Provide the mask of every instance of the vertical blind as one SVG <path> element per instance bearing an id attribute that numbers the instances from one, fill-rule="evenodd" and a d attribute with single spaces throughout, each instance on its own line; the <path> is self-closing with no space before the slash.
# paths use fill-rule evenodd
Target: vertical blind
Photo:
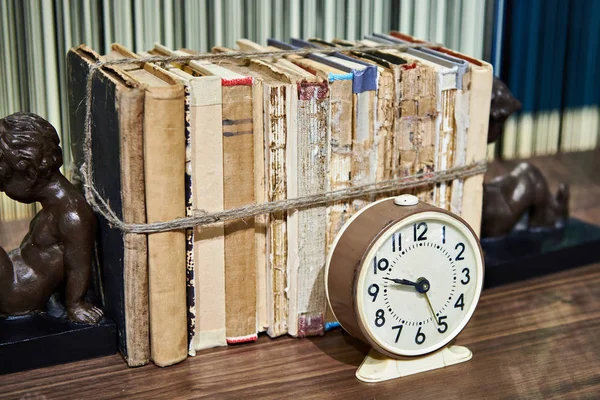
<path id="1" fill-rule="evenodd" d="M 292 37 L 309 37 L 358 39 L 367 34 L 397 30 L 439 43 L 478 58 L 483 57 L 491 30 L 488 16 L 491 0 L 222 0 L 0 0 L 0 117 L 18 111 L 31 111 L 49 120 L 59 132 L 63 149 L 66 174 L 71 160 L 68 129 L 68 94 L 66 84 L 67 74 L 65 56 L 68 48 L 84 43 L 101 53 L 108 53 L 111 43 L 118 42 L 138 52 L 151 49 L 156 41 L 173 48 L 186 47 L 208 52 L 214 44 L 234 47 L 237 39 L 246 38 L 265 44 L 268 37 L 286 40 Z M 31 218 L 36 209 L 32 206 L 13 203 L 1 193 L 0 220 Z"/>

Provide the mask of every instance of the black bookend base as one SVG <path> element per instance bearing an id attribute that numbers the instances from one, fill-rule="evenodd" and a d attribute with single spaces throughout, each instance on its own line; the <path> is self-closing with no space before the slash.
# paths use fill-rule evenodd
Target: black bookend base
<path id="1" fill-rule="evenodd" d="M 117 350 L 117 337 L 115 325 L 112 321 L 104 319 L 97 325 L 87 325 L 74 323 L 64 319 L 58 319 L 43 313 L 39 314 L 0 319 L 0 374 L 4 374 L 81 360 L 114 354 Z"/>
<path id="2" fill-rule="evenodd" d="M 485 258 L 485 277 L 484 284 L 486 288 L 517 281 L 576 267 L 600 261 L 600 227 L 571 218 L 567 221 L 564 228 L 534 232 L 514 232 L 502 238 L 483 238 L 481 242 Z"/>

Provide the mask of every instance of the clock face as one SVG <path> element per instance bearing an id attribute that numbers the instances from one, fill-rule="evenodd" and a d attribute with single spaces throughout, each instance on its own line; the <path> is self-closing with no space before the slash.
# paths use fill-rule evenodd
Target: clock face
<path id="1" fill-rule="evenodd" d="M 407 217 L 390 228 L 375 242 L 364 261 L 360 271 L 356 290 L 357 310 L 366 334 L 374 342 L 384 349 L 394 354 L 406 356 L 422 355 L 438 349 L 450 342 L 465 326 L 475 309 L 483 285 L 483 262 L 476 237 L 463 223 L 446 214 L 433 211 L 428 211 Z"/>

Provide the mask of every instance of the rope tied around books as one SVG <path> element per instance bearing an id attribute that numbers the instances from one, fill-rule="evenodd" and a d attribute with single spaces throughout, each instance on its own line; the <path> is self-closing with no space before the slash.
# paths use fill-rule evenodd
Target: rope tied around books
<path id="1" fill-rule="evenodd" d="M 410 48 L 421 47 L 438 47 L 442 45 L 429 43 L 365 46 L 356 46 L 340 48 L 306 48 L 295 50 L 287 50 L 260 52 L 246 52 L 238 51 L 223 53 L 208 53 L 185 56 L 157 56 L 111 60 L 100 60 L 90 66 L 86 84 L 85 132 L 83 146 L 84 161 L 79 171 L 86 199 L 95 210 L 105 218 L 111 226 L 124 232 L 142 234 L 172 231 L 234 220 L 254 217 L 258 215 L 325 205 L 358 198 L 372 196 L 407 189 L 411 189 L 459 179 L 463 179 L 484 173 L 486 169 L 485 161 L 476 162 L 466 166 L 456 167 L 441 171 L 422 173 L 376 183 L 362 185 L 300 197 L 244 206 L 217 212 L 208 212 L 204 210 L 194 210 L 194 216 L 178 218 L 173 220 L 149 223 L 127 223 L 120 219 L 96 188 L 93 177 L 92 130 L 92 83 L 94 74 L 103 66 L 114 65 L 168 62 L 184 63 L 196 60 L 215 61 L 229 59 L 276 58 L 290 55 L 331 54 L 356 51 L 371 52 L 378 50 L 394 50 L 405 51 Z"/>

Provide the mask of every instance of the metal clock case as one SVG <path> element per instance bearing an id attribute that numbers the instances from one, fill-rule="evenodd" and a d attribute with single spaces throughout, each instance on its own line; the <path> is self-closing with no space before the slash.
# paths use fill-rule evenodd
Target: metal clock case
<path id="1" fill-rule="evenodd" d="M 467 324 L 475 309 L 482 289 L 484 268 L 483 253 L 475 233 L 463 219 L 445 210 L 421 202 L 410 194 L 378 201 L 362 209 L 347 222 L 337 235 L 329 255 L 326 267 L 326 292 L 331 309 L 343 328 L 352 335 L 372 346 L 372 350 L 357 372 L 357 377 L 363 381 L 376 382 L 468 361 L 473 354 L 463 346 L 448 346 Z"/>

